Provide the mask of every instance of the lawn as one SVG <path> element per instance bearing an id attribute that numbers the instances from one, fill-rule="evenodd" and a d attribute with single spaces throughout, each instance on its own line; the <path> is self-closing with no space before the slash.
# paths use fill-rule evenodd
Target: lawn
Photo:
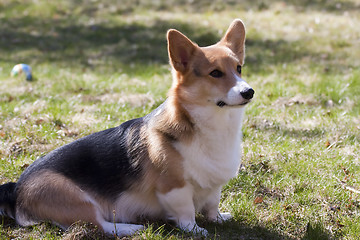
<path id="1" fill-rule="evenodd" d="M 209 239 L 360 239 L 360 13 L 360 0 L 253 1 L 247 0 L 206 1 L 144 0 L 130 1 L 71 0 L 57 1 L 35 0 L 0 0 L 0 183 L 17 180 L 23 170 L 37 158 L 58 147 L 94 132 L 118 125 L 126 120 L 146 115 L 166 99 L 166 93 L 171 84 L 165 37 L 168 28 L 177 28 L 201 46 L 212 44 L 219 40 L 233 18 L 242 18 L 247 28 L 246 60 L 242 75 L 255 90 L 255 100 L 247 107 L 243 130 L 243 162 L 237 177 L 224 187 L 221 208 L 231 212 L 235 218 L 223 225 L 208 223 L 198 216 L 199 225 L 209 229 Z M 0 239 L 105 239 L 92 225 L 80 223 L 65 231 L 46 223 L 26 228 L 19 227 L 10 219 L 0 217 Z M 136 236 L 123 239 L 202 239 L 202 237 L 183 233 L 170 224 L 149 222 L 145 231 Z M 17 63 L 27 63 L 32 67 L 35 80 L 30 82 L 23 77 L 10 77 L 11 68 Z"/>

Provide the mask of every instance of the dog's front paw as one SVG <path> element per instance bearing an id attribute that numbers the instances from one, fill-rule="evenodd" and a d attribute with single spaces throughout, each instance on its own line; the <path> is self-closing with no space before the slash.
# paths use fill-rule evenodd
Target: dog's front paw
<path id="1" fill-rule="evenodd" d="M 142 225 L 129 224 L 129 226 L 127 228 L 127 236 L 135 234 L 137 232 L 141 231 L 145 229 L 146 228 Z"/>
<path id="2" fill-rule="evenodd" d="M 186 231 L 184 232 L 188 232 L 196 234 L 200 234 L 204 236 L 207 236 L 208 235 L 208 231 L 205 229 L 200 227 L 196 224 L 193 225 L 191 224 L 184 226 L 179 226 L 181 230 Z"/>
<path id="3" fill-rule="evenodd" d="M 229 220 L 232 219 L 232 215 L 228 212 L 223 212 L 225 213 L 219 213 L 217 220 L 217 222 L 224 222 Z"/>
<path id="4" fill-rule="evenodd" d="M 102 227 L 104 232 L 111 235 L 116 235 L 119 237 L 129 236 L 134 234 L 144 229 L 144 226 L 142 225 L 129 224 L 119 223 L 113 223 L 104 221 L 101 226 Z"/>
<path id="5" fill-rule="evenodd" d="M 208 231 L 204 228 L 202 228 L 197 225 L 195 225 L 195 226 L 191 232 L 195 233 L 196 234 L 200 234 L 204 236 L 207 236 L 208 235 Z"/>
<path id="6" fill-rule="evenodd" d="M 232 215 L 228 212 L 224 212 L 226 213 L 220 213 L 216 214 L 216 216 L 209 218 L 209 220 L 217 223 L 222 223 L 231 219 L 232 217 Z"/>
<path id="7" fill-rule="evenodd" d="M 116 224 L 117 227 L 114 233 L 119 237 L 129 236 L 133 235 L 139 231 L 144 230 L 144 226 L 143 225 L 127 224 L 122 224 L 119 226 L 118 226 L 119 224 Z"/>

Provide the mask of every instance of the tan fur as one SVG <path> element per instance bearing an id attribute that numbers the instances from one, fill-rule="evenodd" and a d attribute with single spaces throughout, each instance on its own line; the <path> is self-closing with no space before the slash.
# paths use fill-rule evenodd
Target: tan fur
<path id="1" fill-rule="evenodd" d="M 56 223 L 60 223 L 62 227 L 68 227 L 73 223 L 80 220 L 97 224 L 96 213 L 93 205 L 87 198 L 85 193 L 69 179 L 59 174 L 46 170 L 34 176 L 26 182 L 26 185 L 22 185 L 19 193 L 17 206 L 18 208 L 18 213 L 22 214 L 17 218 L 23 221 L 24 225 L 27 225 L 26 222 L 29 217 L 33 220 L 34 215 L 38 220 L 50 220 Z"/>
<path id="2" fill-rule="evenodd" d="M 156 189 L 163 193 L 167 192 L 174 188 L 179 188 L 184 186 L 185 182 L 183 178 L 183 166 L 182 162 L 183 160 L 181 156 L 171 143 L 174 141 L 186 141 L 192 136 L 193 128 L 191 121 L 186 111 L 176 102 L 174 97 L 172 95 L 168 100 L 166 107 L 153 118 L 150 123 L 146 133 L 148 145 L 148 149 L 151 162 L 156 169 L 159 175 L 159 177 L 156 183 Z"/>

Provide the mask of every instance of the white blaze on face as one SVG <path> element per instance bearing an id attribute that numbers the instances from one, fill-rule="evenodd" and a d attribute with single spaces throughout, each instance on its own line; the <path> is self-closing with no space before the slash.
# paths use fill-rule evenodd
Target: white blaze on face
<path id="1" fill-rule="evenodd" d="M 243 79 L 238 76 L 239 75 L 234 74 L 234 76 L 236 80 L 236 85 L 231 88 L 228 92 L 225 101 L 227 105 L 240 105 L 248 102 L 249 100 L 243 98 L 241 94 L 241 92 L 243 92 L 251 88 Z"/>

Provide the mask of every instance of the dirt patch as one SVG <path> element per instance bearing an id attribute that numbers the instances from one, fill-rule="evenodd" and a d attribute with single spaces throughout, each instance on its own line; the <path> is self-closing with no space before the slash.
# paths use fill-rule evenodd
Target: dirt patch
<path id="1" fill-rule="evenodd" d="M 290 98 L 288 97 L 281 97 L 276 100 L 272 105 L 278 106 L 279 105 L 283 106 L 287 106 L 298 105 L 296 104 L 302 105 L 317 106 L 321 104 L 320 101 L 316 100 L 314 96 L 310 95 L 305 96 L 301 95 L 297 95 L 295 96 Z"/>

